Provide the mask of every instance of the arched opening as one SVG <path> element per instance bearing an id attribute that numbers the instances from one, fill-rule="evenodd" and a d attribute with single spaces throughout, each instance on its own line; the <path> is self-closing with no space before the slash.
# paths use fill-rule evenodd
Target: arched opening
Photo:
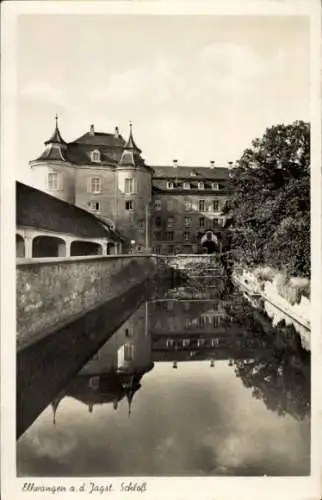
<path id="1" fill-rule="evenodd" d="M 24 258 L 25 256 L 25 244 L 24 240 L 22 236 L 18 234 L 16 234 L 16 258 Z"/>
<path id="2" fill-rule="evenodd" d="M 219 251 L 219 247 L 220 247 L 218 239 L 216 235 L 211 231 L 208 231 L 202 236 L 201 240 L 201 244 L 208 254 L 211 254 Z"/>
<path id="3" fill-rule="evenodd" d="M 72 256 L 76 256 L 97 255 L 102 255 L 102 246 L 99 244 L 94 242 L 82 241 L 74 241 L 71 243 L 70 254 Z"/>
<path id="4" fill-rule="evenodd" d="M 66 245 L 64 240 L 60 238 L 56 237 L 48 236 L 38 236 L 33 239 L 32 252 L 32 256 L 37 258 L 54 257 L 66 257 Z"/>

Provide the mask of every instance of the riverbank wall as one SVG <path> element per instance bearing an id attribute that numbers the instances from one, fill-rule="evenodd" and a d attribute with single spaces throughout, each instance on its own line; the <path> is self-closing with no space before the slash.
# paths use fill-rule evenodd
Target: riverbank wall
<path id="1" fill-rule="evenodd" d="M 271 319 L 274 327 L 283 319 L 287 325 L 293 325 L 300 336 L 303 349 L 310 351 L 311 311 L 310 288 L 310 281 L 306 278 L 292 277 L 288 277 L 283 273 L 275 269 L 269 267 L 245 268 L 241 269 L 236 266 L 233 273 L 233 281 L 250 301 L 261 302 L 262 306 L 266 313 Z"/>
<path id="2" fill-rule="evenodd" d="M 135 286 L 147 280 L 164 271 L 165 265 L 152 255 L 118 256 L 98 256 L 52 259 L 34 259 L 17 263 L 16 275 L 17 346 L 18 349 L 47 335 L 94 308 L 120 296 Z"/>

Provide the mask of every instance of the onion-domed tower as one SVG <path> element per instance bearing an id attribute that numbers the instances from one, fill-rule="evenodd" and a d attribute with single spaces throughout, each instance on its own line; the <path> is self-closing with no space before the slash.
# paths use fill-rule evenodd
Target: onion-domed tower
<path id="1" fill-rule="evenodd" d="M 33 172 L 34 185 L 39 189 L 46 192 L 51 195 L 73 204 L 75 203 L 75 171 L 73 166 L 68 157 L 68 145 L 63 139 L 58 126 L 58 117 L 56 114 L 55 121 L 55 128 L 51 137 L 44 143 L 46 147 L 42 154 L 37 158 L 29 162 Z"/>
<path id="2" fill-rule="evenodd" d="M 132 247 L 137 251 L 143 251 L 149 249 L 150 245 L 150 208 L 152 193 L 152 168 L 147 165 L 141 155 L 141 151 L 137 146 L 133 138 L 132 123 L 130 123 L 130 131 L 129 138 L 125 145 L 120 159 L 116 168 L 116 215 L 115 217 L 117 226 L 132 242 Z"/>

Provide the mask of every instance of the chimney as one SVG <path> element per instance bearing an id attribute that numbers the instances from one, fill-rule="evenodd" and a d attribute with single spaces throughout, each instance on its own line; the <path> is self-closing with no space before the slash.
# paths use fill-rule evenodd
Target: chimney
<path id="1" fill-rule="evenodd" d="M 228 161 L 228 168 L 231 169 L 233 168 L 233 161 Z"/>
<path id="2" fill-rule="evenodd" d="M 214 168 L 215 166 L 215 161 L 213 160 L 211 160 L 210 163 L 211 168 Z"/>
<path id="3" fill-rule="evenodd" d="M 90 135 L 94 136 L 95 134 L 94 127 L 93 123 L 90 127 Z"/>
<path id="4" fill-rule="evenodd" d="M 175 159 L 173 161 L 173 166 L 176 167 L 178 166 L 178 161 L 179 160 Z"/>
<path id="5" fill-rule="evenodd" d="M 114 132 L 115 137 L 119 137 L 119 128 L 117 125 L 115 128 L 115 134 Z"/>

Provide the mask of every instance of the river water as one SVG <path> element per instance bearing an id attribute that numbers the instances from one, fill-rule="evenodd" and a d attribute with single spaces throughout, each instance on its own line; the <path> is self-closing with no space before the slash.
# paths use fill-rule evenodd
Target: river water
<path id="1" fill-rule="evenodd" d="M 168 283 L 139 292 L 128 303 L 128 312 L 119 325 L 113 322 L 116 313 L 116 306 L 94 320 L 85 316 L 80 324 L 69 332 L 46 339 L 18 357 L 18 411 L 22 414 L 17 443 L 17 476 L 151 476 L 155 475 L 230 476 L 298 476 L 310 474 L 310 356 L 301 346 L 300 339 L 293 327 L 281 323 L 274 327 L 263 311 L 255 309 L 226 281 L 217 278 L 206 291 L 201 283 L 186 284 Z"/>

